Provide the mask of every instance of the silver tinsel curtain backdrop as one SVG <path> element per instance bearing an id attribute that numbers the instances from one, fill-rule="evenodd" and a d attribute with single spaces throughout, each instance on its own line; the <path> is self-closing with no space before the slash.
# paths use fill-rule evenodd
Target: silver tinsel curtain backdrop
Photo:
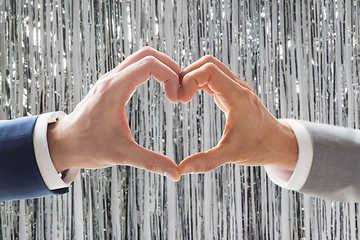
<path id="1" fill-rule="evenodd" d="M 165 53 L 174 59 L 182 69 L 206 54 L 214 55 L 240 77 L 250 83 L 269 110 L 278 118 L 294 118 L 359 129 L 360 23 L 360 2 L 355 0 L 309 0 L 305 1 L 201 0 L 102 1 L 82 0 L 0 0 L 0 119 L 10 119 L 58 110 L 70 113 L 86 94 L 99 77 L 119 64 L 130 54 L 147 45 Z M 279 188 L 269 181 L 263 168 L 225 165 L 209 173 L 183 176 L 177 184 L 161 176 L 130 167 L 118 167 L 96 170 L 82 170 L 67 195 L 0 203 L 0 239 L 286 239 L 359 239 L 359 204 L 333 203 Z M 209 95 L 200 91 L 189 104 L 172 104 L 166 99 L 162 86 L 151 79 L 137 90 L 127 105 L 128 122 L 134 139 L 143 146 L 171 157 L 177 164 L 188 155 L 201 151 L 205 151 L 216 145 L 221 136 L 226 119 Z"/>

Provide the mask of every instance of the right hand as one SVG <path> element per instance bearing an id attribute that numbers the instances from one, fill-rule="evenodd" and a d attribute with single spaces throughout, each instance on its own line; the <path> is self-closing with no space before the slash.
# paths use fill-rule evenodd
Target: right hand
<path id="1" fill-rule="evenodd" d="M 180 69 L 178 65 L 167 56 L 148 47 L 147 46 L 129 57 L 117 67 L 101 77 L 83 100 L 78 104 L 73 112 L 56 123 L 49 125 L 48 134 L 48 143 L 50 154 L 56 169 L 61 172 L 69 168 L 85 168 L 89 169 L 109 167 L 115 165 L 127 165 L 145 169 L 157 173 L 165 175 L 175 181 L 181 179 L 175 162 L 164 155 L 153 152 L 138 145 L 132 138 L 126 116 L 126 104 L 138 86 L 144 83 L 152 76 L 158 81 L 164 84 L 166 95 L 171 102 L 179 102 L 179 81 L 178 77 Z"/>

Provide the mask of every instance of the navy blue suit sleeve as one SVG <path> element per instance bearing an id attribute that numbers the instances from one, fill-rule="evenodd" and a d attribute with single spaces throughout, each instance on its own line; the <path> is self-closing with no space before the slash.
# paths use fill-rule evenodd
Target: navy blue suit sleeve
<path id="1" fill-rule="evenodd" d="M 68 188 L 64 188 L 53 191 L 49 190 L 45 184 L 38 168 L 35 156 L 33 142 L 33 130 L 38 116 L 34 116 L 32 117 L 27 117 L 11 120 L 0 121 L 0 201 L 23 199 L 41 197 L 49 195 L 68 193 Z"/>

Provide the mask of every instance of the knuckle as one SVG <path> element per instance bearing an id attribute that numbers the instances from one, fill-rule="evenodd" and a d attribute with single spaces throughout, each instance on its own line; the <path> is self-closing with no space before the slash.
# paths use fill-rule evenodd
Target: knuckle
<path id="1" fill-rule="evenodd" d="M 244 82 L 246 87 L 252 92 L 255 93 L 250 84 L 246 82 Z"/>
<path id="2" fill-rule="evenodd" d="M 246 89 L 243 89 L 243 94 L 246 98 L 247 99 L 251 101 L 254 101 L 255 99 L 255 94 L 248 89 L 244 88 Z"/>
<path id="3" fill-rule="evenodd" d="M 203 58 L 204 61 L 207 62 L 214 62 L 215 58 L 214 56 L 210 55 L 205 55 Z"/>
<path id="4" fill-rule="evenodd" d="M 209 160 L 208 160 L 205 165 L 204 173 L 207 173 L 215 169 L 215 165 L 213 161 Z"/>
<path id="5" fill-rule="evenodd" d="M 214 71 L 218 69 L 216 65 L 217 64 L 211 63 L 213 62 L 209 62 L 204 65 L 205 70 L 210 71 L 210 72 Z"/>
<path id="6" fill-rule="evenodd" d="M 249 104 L 250 103 L 252 104 L 247 106 L 255 105 L 258 106 L 259 104 L 259 102 L 261 102 L 257 95 L 255 93 L 248 89 L 244 89 L 243 91 L 243 95 Z"/>
<path id="7" fill-rule="evenodd" d="M 107 90 L 111 82 L 112 78 L 108 78 L 106 79 L 102 79 L 102 80 L 97 82 L 94 86 L 93 88 L 93 92 L 94 94 L 98 94 L 100 95 Z"/>
<path id="8" fill-rule="evenodd" d="M 242 78 L 236 77 L 237 82 L 241 85 L 242 85 L 249 90 L 254 93 L 256 92 L 252 89 L 252 88 L 250 84 L 244 80 L 240 79 Z"/>
<path id="9" fill-rule="evenodd" d="M 151 55 L 153 54 L 155 50 L 151 47 L 149 46 L 144 46 L 146 47 L 142 47 L 140 51 L 145 55 Z"/>
<path id="10" fill-rule="evenodd" d="M 153 171 L 152 172 L 156 170 L 157 166 L 157 162 L 154 160 L 149 160 L 149 161 L 145 163 L 144 168 L 145 169 L 149 171 Z"/>
<path id="11" fill-rule="evenodd" d="M 153 56 L 147 56 L 143 58 L 142 59 L 143 64 L 152 64 L 156 62 L 158 60 Z"/>

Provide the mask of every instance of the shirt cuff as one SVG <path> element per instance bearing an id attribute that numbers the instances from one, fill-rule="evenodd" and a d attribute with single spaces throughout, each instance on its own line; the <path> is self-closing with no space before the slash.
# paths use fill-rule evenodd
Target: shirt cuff
<path id="1" fill-rule="evenodd" d="M 76 168 L 70 168 L 67 173 L 65 177 L 61 179 L 52 162 L 49 151 L 48 147 L 47 136 L 47 132 L 48 124 L 54 122 L 59 119 L 67 115 L 62 112 L 53 112 L 51 113 L 47 113 L 39 116 L 36 122 L 35 127 L 33 133 L 33 139 L 35 155 L 38 167 L 42 177 L 47 187 L 51 190 L 59 189 L 68 187 L 71 182 L 76 178 L 80 170 Z"/>
<path id="2" fill-rule="evenodd" d="M 298 158 L 296 166 L 294 171 L 289 171 L 278 167 L 272 166 L 265 166 L 265 168 L 269 177 L 273 182 L 281 187 L 297 191 L 299 191 L 305 183 L 309 175 L 312 164 L 313 158 L 313 148 L 310 136 L 307 130 L 304 125 L 300 122 L 296 120 L 290 119 L 279 119 L 279 121 L 282 121 L 288 124 L 292 129 L 296 137 L 298 145 Z"/>

